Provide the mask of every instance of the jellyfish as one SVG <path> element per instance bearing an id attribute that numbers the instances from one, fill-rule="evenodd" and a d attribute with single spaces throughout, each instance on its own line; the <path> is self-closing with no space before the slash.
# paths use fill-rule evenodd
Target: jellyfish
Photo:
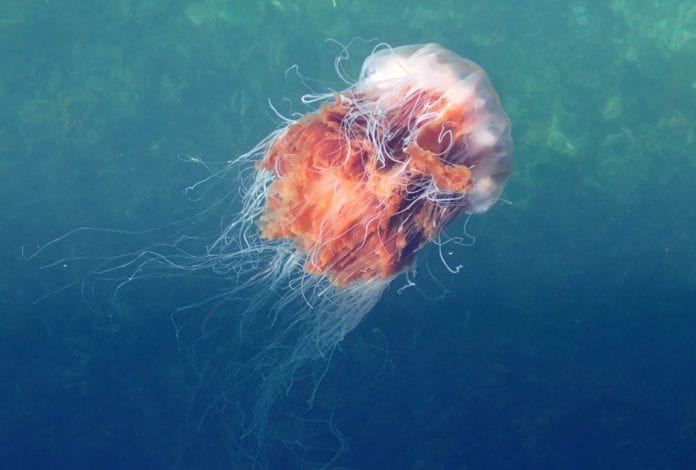
<path id="1" fill-rule="evenodd" d="M 92 272 L 95 277 L 119 279 L 117 289 L 139 278 L 206 272 L 225 280 L 227 286 L 215 296 L 179 309 L 172 315 L 175 325 L 192 310 L 203 308 L 207 324 L 221 318 L 232 329 L 208 328 L 204 337 L 224 329 L 231 356 L 213 379 L 202 374 L 200 390 L 216 380 L 217 384 L 200 416 L 205 417 L 223 401 L 233 417 L 226 427 L 233 441 L 234 454 L 258 463 L 269 442 L 280 435 L 279 429 L 272 430 L 278 403 L 288 398 L 295 388 L 304 390 L 303 406 L 310 409 L 336 347 L 375 305 L 394 278 L 413 275 L 421 249 L 440 238 L 445 227 L 459 216 L 486 212 L 499 198 L 511 168 L 512 150 L 510 122 L 485 71 L 478 65 L 435 43 L 397 47 L 379 46 L 365 59 L 357 81 L 348 83 L 344 91 L 305 95 L 304 103 L 319 103 L 318 109 L 293 120 L 289 118 L 258 145 L 189 190 L 198 190 L 211 182 L 228 187 L 214 205 L 231 211 L 222 225 L 195 236 L 177 234 L 165 242 L 133 254 L 112 258 Z M 299 441 L 295 438 L 279 438 L 285 443 Z"/>
<path id="2" fill-rule="evenodd" d="M 227 227 L 214 246 L 219 260 L 263 292 L 274 291 L 278 296 L 268 320 L 274 331 L 270 344 L 283 354 L 262 353 L 253 360 L 264 368 L 266 380 L 249 423 L 258 430 L 265 426 L 271 404 L 301 368 L 325 364 L 339 342 L 359 324 L 394 278 L 413 269 L 420 249 L 437 239 L 448 224 L 462 214 L 481 214 L 497 202 L 511 167 L 512 144 L 509 119 L 483 68 L 437 44 L 377 48 L 364 62 L 357 82 L 340 92 L 305 96 L 305 102 L 323 101 L 318 110 L 288 122 L 240 160 L 254 164 L 254 180 L 244 192 L 241 216 Z M 311 374 L 319 383 L 321 369 Z M 252 302 L 256 309 L 263 301 Z"/>

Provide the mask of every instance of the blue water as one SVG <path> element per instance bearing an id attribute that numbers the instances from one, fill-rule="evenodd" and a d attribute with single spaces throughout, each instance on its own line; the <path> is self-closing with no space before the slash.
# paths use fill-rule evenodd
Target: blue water
<path id="1" fill-rule="evenodd" d="M 696 468 L 696 80 L 696 7 L 682 1 L 445 1 L 441 2 L 313 0 L 307 1 L 90 2 L 5 1 L 0 11 L 0 468 L 243 468 L 462 469 Z M 476 244 L 454 249 L 449 261 L 465 266 L 459 274 L 450 274 L 432 250 L 421 259 L 416 287 L 398 293 L 403 281 L 395 281 L 374 310 L 337 348 L 311 409 L 302 417 L 277 411 L 272 425 L 284 435 L 302 435 L 302 445 L 278 439 L 266 449 L 262 463 L 241 460 L 228 424 L 237 410 L 222 399 L 228 341 L 220 337 L 194 349 L 202 318 L 191 318 L 183 332 L 173 327 L 171 312 L 201 295 L 201 283 L 192 278 L 156 279 L 133 284 L 113 298 L 91 285 L 81 293 L 79 282 L 90 259 L 40 268 L 51 261 L 120 254 L 141 242 L 109 234 L 81 234 L 36 258 L 27 259 L 42 245 L 80 226 L 141 230 L 183 219 L 198 209 L 181 191 L 208 174 L 204 167 L 186 162 L 196 156 L 215 165 L 244 152 L 280 124 L 270 104 L 283 113 L 307 112 L 298 99 L 304 92 L 342 88 L 332 60 L 342 51 L 335 41 L 351 45 L 346 71 L 356 78 L 362 60 L 379 41 L 397 45 L 436 41 L 485 67 L 513 123 L 516 163 L 500 204 L 468 222 Z M 461 220 L 450 228 L 455 233 L 465 230 Z"/>

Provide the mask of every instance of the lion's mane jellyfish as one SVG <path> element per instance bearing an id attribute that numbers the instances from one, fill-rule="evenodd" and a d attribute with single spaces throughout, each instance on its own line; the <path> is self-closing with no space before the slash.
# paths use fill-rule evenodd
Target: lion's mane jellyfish
<path id="1" fill-rule="evenodd" d="M 374 305 L 390 281 L 413 267 L 420 248 L 438 239 L 444 227 L 460 215 L 485 213 L 498 199 L 511 167 L 510 122 L 483 68 L 436 44 L 378 49 L 364 61 L 359 80 L 342 92 L 304 96 L 304 103 L 324 102 L 318 109 L 296 120 L 290 120 L 247 154 L 232 162 L 230 169 L 244 163 L 253 166 L 253 179 L 243 191 L 243 207 L 238 219 L 229 224 L 210 251 L 215 269 L 236 272 L 235 296 L 244 290 L 251 292 L 251 301 L 244 317 L 262 333 L 263 351 L 254 354 L 248 362 L 262 379 L 252 400 L 252 414 L 246 414 L 241 428 L 257 437 L 263 434 L 276 399 L 285 395 L 296 377 L 310 377 L 314 387 L 308 393 L 311 402 L 334 348 Z"/>
<path id="2" fill-rule="evenodd" d="M 289 120 L 247 153 L 188 189 L 211 203 L 197 216 L 155 230 L 166 235 L 147 249 L 107 258 L 89 273 L 91 287 L 82 291 L 89 296 L 105 282 L 116 283 L 115 292 L 138 278 L 183 279 L 186 292 L 191 292 L 190 280 L 198 276 L 215 285 L 215 294 L 177 309 L 171 316 L 182 343 L 188 339 L 199 374 L 191 410 L 192 421 L 204 422 L 217 412 L 225 415 L 223 428 L 232 441 L 227 448 L 242 461 L 263 463 L 272 441 L 304 451 L 303 429 L 296 431 L 281 418 L 306 416 L 337 345 L 374 305 L 392 279 L 415 268 L 417 254 L 426 244 L 438 240 L 444 228 L 459 215 L 484 213 L 497 201 L 510 170 L 512 146 L 509 121 L 483 68 L 436 44 L 378 48 L 364 62 L 358 81 L 341 92 L 304 96 L 303 103 L 323 103 L 318 109 L 297 119 Z M 46 246 L 71 238 L 66 235 Z M 153 230 L 142 234 L 152 238 Z"/>

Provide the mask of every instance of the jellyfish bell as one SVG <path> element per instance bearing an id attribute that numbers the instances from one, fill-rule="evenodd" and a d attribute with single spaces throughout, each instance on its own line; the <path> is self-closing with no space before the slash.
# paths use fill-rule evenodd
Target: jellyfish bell
<path id="1" fill-rule="evenodd" d="M 223 357 L 213 361 L 198 353 L 193 359 L 205 358 L 194 401 L 202 401 L 199 421 L 205 421 L 215 409 L 233 410 L 224 426 L 234 454 L 252 465 L 265 464 L 263 454 L 276 441 L 303 447 L 302 437 L 284 435 L 289 427 L 277 425 L 277 414 L 288 411 L 292 389 L 305 396 L 291 413 L 296 417 L 309 410 L 336 347 L 374 306 L 392 279 L 412 268 L 422 247 L 438 239 L 445 227 L 462 214 L 482 214 L 497 201 L 511 168 L 512 146 L 510 122 L 483 68 L 436 44 L 377 48 L 364 62 L 358 81 L 341 92 L 307 97 L 304 102 L 324 101 L 319 108 L 296 120 L 288 120 L 249 151 L 189 189 L 202 193 L 201 202 L 212 201 L 199 215 L 140 234 L 149 237 L 167 233 L 147 248 L 100 260 L 87 277 L 100 286 L 106 281 L 114 283 L 114 294 L 133 281 L 158 277 L 168 281 L 174 276 L 192 277 L 192 271 L 224 283 L 225 288 L 208 298 L 177 309 L 172 315 L 178 337 L 194 312 L 201 312 L 201 337 L 194 340 L 192 349 L 210 341 Z M 68 240 L 73 232 L 58 240 Z M 89 294 L 98 289 L 82 289 Z"/>
<path id="2" fill-rule="evenodd" d="M 437 44 L 432 44 L 404 46 L 393 49 L 381 49 L 367 58 L 363 66 L 359 86 L 364 89 L 384 89 L 397 98 L 406 86 L 410 89 L 428 90 L 443 99 L 444 105 L 439 111 L 439 116 L 427 115 L 431 122 L 431 132 L 444 124 L 455 131 L 451 136 L 458 146 L 445 157 L 449 163 L 470 167 L 473 189 L 467 196 L 469 213 L 483 213 L 498 200 L 511 166 L 512 146 L 510 131 L 510 122 L 486 73 L 479 65 L 454 53 Z M 445 117 L 451 117 L 451 122 L 445 124 Z"/>

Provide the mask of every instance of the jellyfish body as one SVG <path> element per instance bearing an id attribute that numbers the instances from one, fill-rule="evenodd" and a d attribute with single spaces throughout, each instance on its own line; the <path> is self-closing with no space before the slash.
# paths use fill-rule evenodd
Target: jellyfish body
<path id="1" fill-rule="evenodd" d="M 255 436 L 256 448 L 262 448 L 274 404 L 295 382 L 296 377 L 311 377 L 310 404 L 334 349 L 373 307 L 392 278 L 413 267 L 420 248 L 439 237 L 444 227 L 461 214 L 482 214 L 498 200 L 511 166 L 512 144 L 509 120 L 483 68 L 436 44 L 379 49 L 365 60 L 358 82 L 339 92 L 308 99 L 326 98 L 323 106 L 276 131 L 254 149 L 231 164 L 232 169 L 245 162 L 254 165 L 254 179 L 243 191 L 243 206 L 238 218 L 230 223 L 208 251 L 213 269 L 236 272 L 235 280 L 242 281 L 231 292 L 252 291 L 252 297 L 243 316 L 256 332 L 261 330 L 264 343 L 247 362 L 262 380 L 254 383 L 248 412 L 238 427 L 245 437 Z M 240 383 L 233 373 L 236 388 Z"/>
<path id="2" fill-rule="evenodd" d="M 510 123 L 483 69 L 436 44 L 379 50 L 365 60 L 359 82 L 313 113 L 292 124 L 272 142 L 258 167 L 273 174 L 264 214 L 260 218 L 261 235 L 267 239 L 292 239 L 305 258 L 305 272 L 328 277 L 337 287 L 356 282 L 388 280 L 413 264 L 416 253 L 423 245 L 436 239 L 444 227 L 461 213 L 482 213 L 495 203 L 510 170 L 511 158 Z"/>
<path id="3" fill-rule="evenodd" d="M 301 418 L 310 407 L 336 347 L 373 307 L 392 279 L 413 267 L 420 248 L 437 239 L 446 225 L 460 215 L 485 213 L 498 199 L 511 167 L 510 123 L 483 68 L 436 44 L 378 49 L 364 61 L 359 80 L 341 92 L 309 97 L 308 101 L 325 100 L 320 109 L 287 123 L 221 171 L 190 187 L 191 191 L 201 190 L 201 201 L 214 200 L 196 216 L 141 234 L 149 238 L 164 230 L 166 234 L 146 248 L 107 258 L 99 257 L 100 265 L 91 270 L 82 284 L 84 297 L 99 292 L 105 282 L 114 284 L 113 295 L 104 296 L 108 302 L 131 281 L 153 278 L 194 278 L 192 272 L 225 286 L 208 297 L 177 309 L 172 315 L 179 339 L 187 336 L 184 330 L 192 324 L 191 359 L 200 373 L 190 412 L 197 429 L 216 412 L 226 415 L 222 428 L 230 438 L 228 451 L 247 466 L 269 466 L 268 450 L 273 442 L 306 451 L 302 436 L 293 435 L 292 426 L 278 424 L 278 413 Z M 46 245 L 40 252 L 75 235 L 74 231 Z M 94 310 L 101 310 L 103 303 L 96 299 Z M 50 265 L 63 265 L 64 258 Z M 331 423 L 329 433 L 337 435 Z"/>

